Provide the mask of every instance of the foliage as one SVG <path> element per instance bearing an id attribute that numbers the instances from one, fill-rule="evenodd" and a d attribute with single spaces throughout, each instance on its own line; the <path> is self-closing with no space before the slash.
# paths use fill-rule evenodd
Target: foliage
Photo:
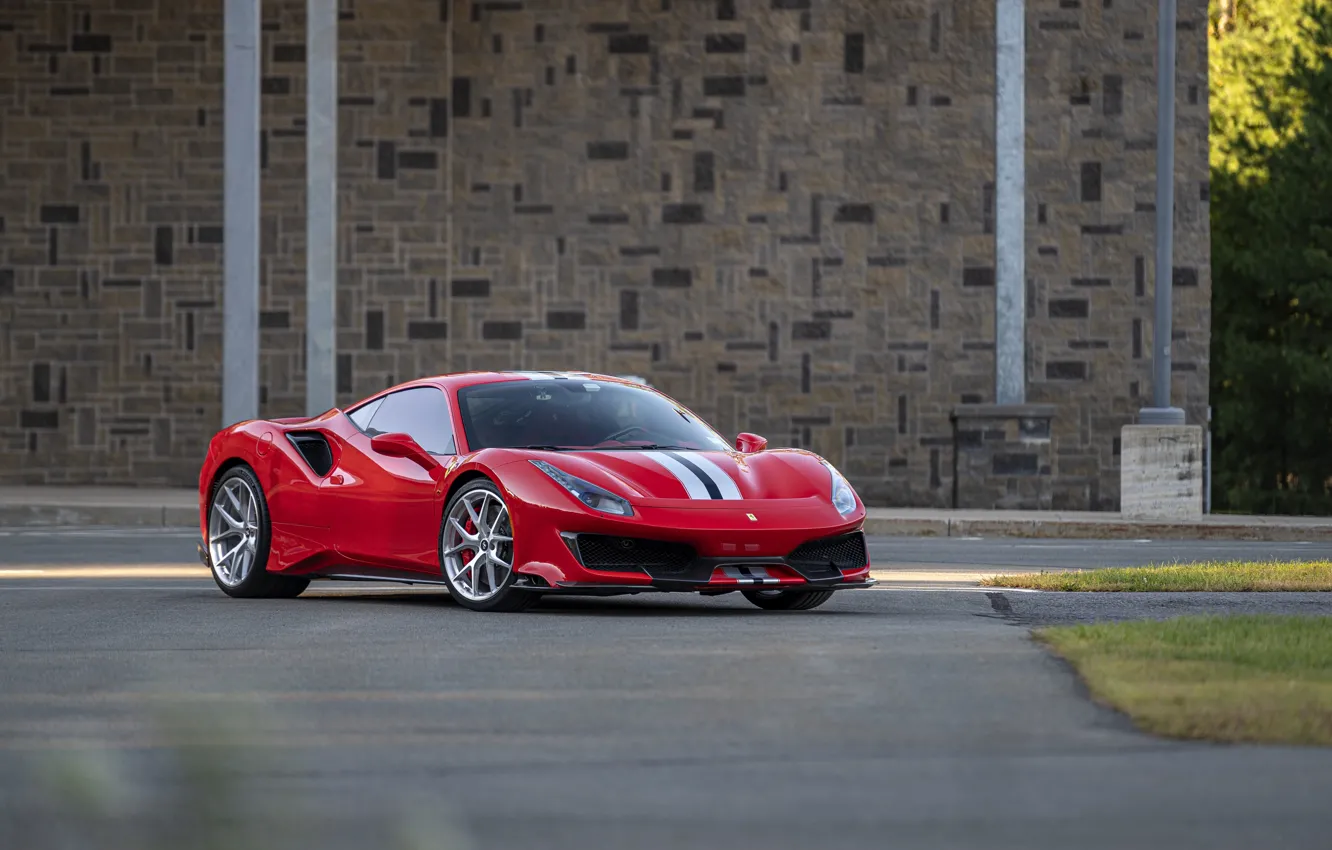
<path id="1" fill-rule="evenodd" d="M 1212 394 L 1216 428 L 1215 498 L 1218 509 L 1265 513 L 1332 514 L 1332 202 L 1332 0 L 1231 0 L 1232 15 L 1219 15 L 1220 0 L 1213 0 L 1211 71 L 1211 211 L 1214 287 Z"/>

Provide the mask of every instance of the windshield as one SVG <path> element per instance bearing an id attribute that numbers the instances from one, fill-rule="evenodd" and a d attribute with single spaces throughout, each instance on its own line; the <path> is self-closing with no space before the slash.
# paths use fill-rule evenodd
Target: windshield
<path id="1" fill-rule="evenodd" d="M 666 447 L 690 450 L 728 450 L 730 445 L 706 424 L 662 395 L 644 388 L 595 380 L 555 379 L 505 381 L 460 388 L 457 399 L 469 449 L 537 447 L 555 449 L 624 449 Z"/>

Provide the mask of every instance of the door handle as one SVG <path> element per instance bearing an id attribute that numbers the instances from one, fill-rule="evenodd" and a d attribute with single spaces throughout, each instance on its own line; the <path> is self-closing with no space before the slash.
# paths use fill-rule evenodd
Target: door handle
<path id="1" fill-rule="evenodd" d="M 344 476 L 341 474 L 334 474 L 329 478 L 330 484 L 337 485 L 342 485 L 344 482 Z"/>

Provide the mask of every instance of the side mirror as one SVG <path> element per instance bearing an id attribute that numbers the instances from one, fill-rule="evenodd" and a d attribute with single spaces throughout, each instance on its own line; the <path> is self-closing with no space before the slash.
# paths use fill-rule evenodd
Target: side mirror
<path id="1" fill-rule="evenodd" d="M 435 477 L 442 468 L 441 464 L 432 455 L 427 452 L 411 437 L 403 432 L 375 435 L 371 440 L 371 448 L 376 452 L 385 456 L 410 459 Z"/>
<path id="2" fill-rule="evenodd" d="M 739 434 L 736 439 L 735 445 L 737 451 L 746 454 L 756 453 L 765 450 L 768 444 L 765 438 L 752 433 L 745 432 Z"/>

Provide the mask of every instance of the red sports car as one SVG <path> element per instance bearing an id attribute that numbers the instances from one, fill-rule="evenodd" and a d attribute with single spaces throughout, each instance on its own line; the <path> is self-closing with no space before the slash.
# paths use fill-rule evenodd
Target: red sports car
<path id="1" fill-rule="evenodd" d="M 864 507 L 842 474 L 812 452 L 767 448 L 763 438 L 741 433 L 733 448 L 701 419 L 667 396 L 634 381 L 587 373 L 487 372 L 419 379 L 381 392 L 344 411 L 335 409 L 315 417 L 248 421 L 226 428 L 211 440 L 200 475 L 201 557 L 224 592 L 235 597 L 296 597 L 314 578 L 443 584 L 462 606 L 479 611 L 520 611 L 547 593 L 609 595 L 674 590 L 712 595 L 738 591 L 761 609 L 812 609 L 836 591 L 873 585 L 863 533 Z"/>

